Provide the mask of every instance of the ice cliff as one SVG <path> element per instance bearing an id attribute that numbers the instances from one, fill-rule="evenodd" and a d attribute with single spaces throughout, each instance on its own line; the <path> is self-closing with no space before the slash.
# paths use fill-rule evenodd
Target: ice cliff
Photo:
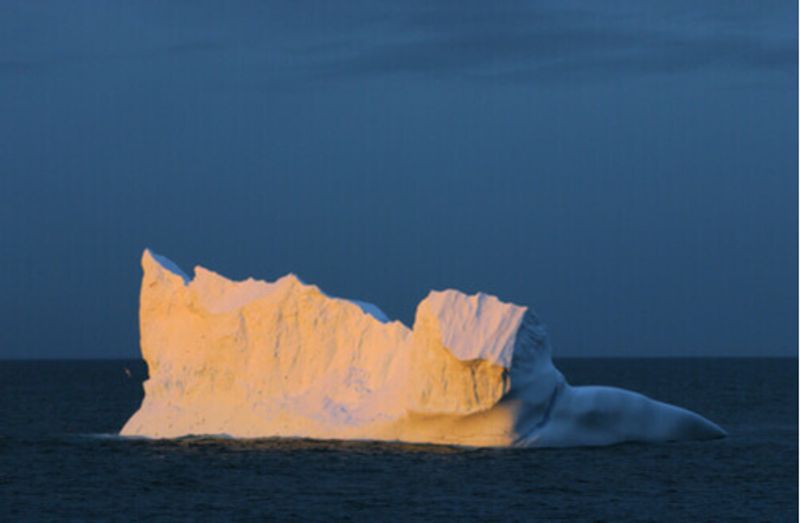
<path id="1" fill-rule="evenodd" d="M 391 320 L 375 305 L 332 297 L 290 274 L 272 283 L 249 279 L 238 283 L 198 266 L 192 279 L 169 260 L 146 250 L 142 257 L 143 277 L 140 301 L 141 350 L 149 370 L 143 403 L 122 429 L 121 435 L 167 438 L 189 435 L 226 435 L 239 438 L 282 437 L 387 440 L 482 446 L 561 446 L 604 445 L 627 441 L 659 441 L 723 437 L 723 430 L 697 414 L 625 390 L 608 387 L 571 387 L 552 363 L 551 351 L 543 325 L 529 309 L 483 294 L 469 296 L 454 290 L 432 291 L 418 306 L 413 329 Z"/>

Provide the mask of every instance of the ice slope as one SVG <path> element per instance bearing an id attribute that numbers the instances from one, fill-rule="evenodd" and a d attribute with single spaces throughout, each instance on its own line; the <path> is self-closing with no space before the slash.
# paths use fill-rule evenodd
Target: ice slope
<path id="1" fill-rule="evenodd" d="M 290 274 L 271 283 L 249 279 L 238 283 L 198 266 L 191 279 L 170 260 L 146 250 L 142 256 L 143 277 L 140 301 L 141 350 L 149 369 L 142 406 L 122 428 L 121 435 L 167 438 L 189 435 L 225 435 L 238 438 L 283 437 L 386 440 L 482 446 L 561 446 L 604 445 L 627 441 L 659 441 L 723 437 L 725 431 L 697 414 L 628 391 L 607 387 L 571 387 L 552 363 L 551 351 L 543 325 L 530 310 L 481 293 L 469 296 L 454 290 L 433 291 L 418 305 L 413 330 L 387 317 L 376 305 L 332 297 Z"/>

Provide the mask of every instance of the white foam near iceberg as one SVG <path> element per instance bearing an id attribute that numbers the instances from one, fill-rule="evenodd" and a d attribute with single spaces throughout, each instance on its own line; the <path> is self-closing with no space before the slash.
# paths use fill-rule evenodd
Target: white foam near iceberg
<path id="1" fill-rule="evenodd" d="M 290 274 L 272 283 L 254 280 L 236 282 L 197 266 L 192 280 L 168 259 L 146 250 L 142 257 L 143 276 L 140 307 L 141 350 L 149 370 L 143 403 L 122 429 L 121 435 L 169 438 L 190 435 L 225 435 L 238 438 L 279 437 L 380 440 L 485 446 L 574 446 L 716 438 L 726 434 L 719 426 L 692 412 L 614 387 L 571 387 L 553 364 L 544 326 L 528 308 L 502 302 L 487 294 L 467 295 L 454 290 L 433 291 L 418 305 L 413 330 L 389 318 L 375 305 L 330 296 Z"/>

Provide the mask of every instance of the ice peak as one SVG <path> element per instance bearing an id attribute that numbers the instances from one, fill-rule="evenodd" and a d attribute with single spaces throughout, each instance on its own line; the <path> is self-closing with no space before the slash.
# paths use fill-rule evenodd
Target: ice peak
<path id="1" fill-rule="evenodd" d="M 503 302 L 495 296 L 483 293 L 468 295 L 453 289 L 441 291 L 431 291 L 418 307 L 415 322 L 415 330 L 431 322 L 435 323 L 442 343 L 452 354 L 462 361 L 482 359 L 510 369 L 517 331 L 528 308 Z"/>

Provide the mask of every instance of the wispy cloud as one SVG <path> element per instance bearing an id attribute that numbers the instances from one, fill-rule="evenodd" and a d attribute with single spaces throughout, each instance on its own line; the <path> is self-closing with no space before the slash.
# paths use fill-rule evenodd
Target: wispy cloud
<path id="1" fill-rule="evenodd" d="M 671 74 L 701 70 L 751 73 L 766 72 L 796 73 L 797 55 L 796 6 L 790 2 L 735 3 L 718 1 L 653 3 L 631 0 L 607 3 L 576 1 L 545 2 L 472 0 L 427 2 L 412 0 L 375 2 L 354 1 L 337 8 L 321 2 L 286 5 L 278 3 L 245 4 L 224 11 L 205 3 L 182 3 L 100 13 L 72 5 L 68 13 L 56 2 L 35 11 L 7 7 L 1 26 L 9 26 L 0 58 L 0 71 L 18 73 L 61 64 L 185 56 L 191 67 L 202 68 L 202 53 L 216 53 L 214 66 L 223 77 L 228 67 L 237 80 L 337 80 L 382 75 L 453 75 L 476 79 L 519 82 L 572 80 L 577 76 L 587 79 L 624 75 Z M 32 31 L 10 30 L 26 23 L 32 25 Z M 62 10 L 67 20 L 60 21 Z"/>
<path id="2" fill-rule="evenodd" d="M 317 46 L 316 61 L 320 74 L 334 76 L 417 73 L 426 75 L 460 73 L 475 77 L 528 81 L 584 74 L 588 76 L 629 74 L 676 73 L 700 68 L 792 71 L 796 69 L 796 32 L 782 30 L 781 9 L 788 11 L 787 4 L 761 5 L 761 11 L 710 9 L 687 5 L 684 10 L 636 9 L 636 2 L 612 9 L 603 4 L 533 4 L 518 2 L 496 5 L 484 2 L 444 2 L 434 5 L 409 5 L 404 13 L 398 15 L 392 30 L 382 32 L 380 37 L 353 39 L 348 47 L 340 42 L 329 48 Z"/>

